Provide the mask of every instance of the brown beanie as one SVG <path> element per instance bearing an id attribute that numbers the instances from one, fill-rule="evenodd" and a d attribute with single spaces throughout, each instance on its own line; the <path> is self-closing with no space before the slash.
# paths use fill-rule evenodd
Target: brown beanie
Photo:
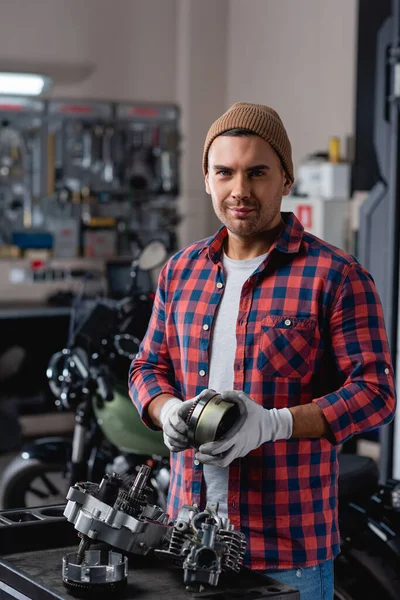
<path id="1" fill-rule="evenodd" d="M 277 112 L 268 106 L 243 102 L 237 102 L 230 107 L 225 113 L 212 124 L 206 137 L 203 156 L 203 171 L 205 175 L 208 170 L 208 152 L 213 140 L 221 134 L 231 129 L 242 128 L 253 132 L 258 135 L 269 143 L 278 155 L 285 171 L 290 180 L 294 181 L 291 145 L 283 124 Z"/>

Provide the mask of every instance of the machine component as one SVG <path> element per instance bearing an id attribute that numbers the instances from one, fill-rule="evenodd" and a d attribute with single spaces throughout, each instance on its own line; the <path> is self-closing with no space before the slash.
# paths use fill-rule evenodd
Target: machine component
<path id="1" fill-rule="evenodd" d="M 140 513 L 143 503 L 143 499 L 145 496 L 146 484 L 151 471 L 149 467 L 145 466 L 142 466 L 134 482 L 129 490 L 127 491 L 120 489 L 115 504 L 115 508 L 123 512 L 132 516 L 136 516 Z"/>
<path id="2" fill-rule="evenodd" d="M 400 510 L 400 482 L 397 481 L 393 488 L 391 493 L 392 505 L 395 510 Z"/>
<path id="3" fill-rule="evenodd" d="M 122 486 L 122 480 L 117 476 L 105 477 L 99 485 L 89 482 L 76 484 L 69 489 L 64 516 L 72 523 L 82 539 L 77 554 L 78 563 L 83 560 L 92 541 L 101 541 L 128 552 L 144 555 L 148 553 L 150 549 L 161 545 L 168 532 L 168 516 L 160 507 L 147 503 L 147 482 L 151 471 L 149 467 L 143 465 L 130 488 L 126 491 Z M 114 502 L 115 495 L 118 490 L 118 494 Z"/>
<path id="4" fill-rule="evenodd" d="M 239 416 L 239 410 L 238 406 L 230 402 L 223 400 L 219 394 L 216 394 L 210 398 L 205 397 L 198 400 L 189 413 L 186 420 L 188 427 L 188 438 L 191 445 L 197 449 L 204 443 L 215 441 L 224 435 L 234 424 Z"/>
<path id="5" fill-rule="evenodd" d="M 105 474 L 100 484 L 97 494 L 97 498 L 103 502 L 110 505 L 114 504 L 117 498 L 122 484 L 121 479 L 118 475 L 114 474 Z"/>
<path id="6" fill-rule="evenodd" d="M 218 503 L 208 503 L 204 512 L 199 512 L 196 507 L 188 505 L 182 506 L 170 534 L 169 546 L 167 550 L 155 550 L 157 555 L 170 561 L 184 570 L 184 581 L 192 591 L 195 587 L 200 592 L 203 588 L 203 584 L 217 585 L 222 571 L 230 571 L 239 572 L 241 567 L 246 546 L 245 536 L 240 532 L 235 530 L 228 518 L 222 519 L 218 514 Z"/>
<path id="7" fill-rule="evenodd" d="M 63 558 L 63 581 L 70 586 L 78 586 L 78 591 L 84 583 L 87 589 L 93 585 L 120 582 L 124 579 L 122 561 L 109 555 L 107 560 L 103 555 L 92 553 L 89 549 L 92 542 L 104 542 L 128 552 L 145 555 L 152 549 L 161 557 L 184 570 L 184 582 L 191 588 L 201 590 L 204 584 L 216 586 L 222 571 L 240 571 L 246 546 L 244 535 L 234 529 L 228 518 L 222 519 L 218 514 L 218 504 L 208 503 L 204 512 L 199 512 L 196 506 L 183 505 L 173 526 L 168 528 L 168 517 L 159 506 L 148 504 L 146 496 L 148 479 L 151 471 L 148 466 L 142 465 L 133 483 L 125 490 L 122 478 L 114 474 L 105 476 L 99 485 L 91 482 L 77 484 L 70 488 L 67 497 L 68 502 L 63 515 L 73 524 L 81 539 L 78 551 Z"/>
<path id="8" fill-rule="evenodd" d="M 380 486 L 379 491 L 372 496 L 369 508 L 371 509 L 371 514 L 376 518 L 379 514 L 379 521 L 381 517 L 381 513 L 383 506 L 393 514 L 400 512 L 400 480 L 390 478 L 385 484 Z"/>
<path id="9" fill-rule="evenodd" d="M 93 597 L 100 595 L 115 597 L 120 592 L 122 592 L 127 583 L 128 571 L 128 559 L 121 554 L 112 551 L 96 550 L 90 550 L 85 553 L 84 561 L 81 563 L 79 556 L 75 553 L 70 553 L 64 556 L 62 562 L 62 577 L 64 586 L 70 590 L 72 594 L 82 596 L 88 594 Z"/>

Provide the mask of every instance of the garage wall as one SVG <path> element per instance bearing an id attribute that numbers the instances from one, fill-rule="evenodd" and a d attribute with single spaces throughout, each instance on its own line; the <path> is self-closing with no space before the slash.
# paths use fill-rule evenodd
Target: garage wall
<path id="1" fill-rule="evenodd" d="M 219 225 L 213 211 L 210 198 L 205 192 L 204 177 L 202 170 L 202 156 L 205 138 L 210 125 L 225 110 L 226 96 L 227 33 L 229 6 L 229 0 L 178 0 L 177 73 L 177 100 L 182 110 L 182 187 L 181 210 L 184 217 L 180 231 L 181 244 L 186 245 L 213 233 Z"/>
<path id="2" fill-rule="evenodd" d="M 316 150 L 327 149 L 329 136 L 337 135 L 344 141 L 346 136 L 354 133 L 355 79 L 357 36 L 357 0 L 249 0 L 230 0 L 230 12 L 228 32 L 228 66 L 227 105 L 240 100 L 269 104 L 279 111 L 292 141 L 295 165 L 307 154 Z"/>
<path id="3" fill-rule="evenodd" d="M 83 97 L 164 101 L 174 101 L 176 94 L 176 0 L 0 0 L 0 63 L 10 59 L 34 65 L 39 62 L 66 63 L 80 64 L 92 63 L 96 68 L 87 81 L 78 84 L 54 86 L 52 96 Z"/>

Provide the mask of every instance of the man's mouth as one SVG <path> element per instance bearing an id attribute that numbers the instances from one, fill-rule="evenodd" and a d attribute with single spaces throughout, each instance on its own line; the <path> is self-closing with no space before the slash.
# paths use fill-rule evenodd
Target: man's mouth
<path id="1" fill-rule="evenodd" d="M 230 210 L 234 217 L 244 217 L 248 215 L 254 211 L 254 209 L 249 207 L 230 207 Z"/>

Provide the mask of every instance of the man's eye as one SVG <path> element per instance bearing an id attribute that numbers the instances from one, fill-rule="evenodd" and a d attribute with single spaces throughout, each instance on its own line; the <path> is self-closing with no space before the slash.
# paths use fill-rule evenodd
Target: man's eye
<path id="1" fill-rule="evenodd" d="M 217 175 L 228 176 L 230 175 L 230 171 L 226 170 L 218 170 L 217 173 Z"/>
<path id="2" fill-rule="evenodd" d="M 250 174 L 251 177 L 260 177 L 264 175 L 265 173 L 264 171 L 258 170 L 254 170 L 256 171 L 251 171 Z"/>

